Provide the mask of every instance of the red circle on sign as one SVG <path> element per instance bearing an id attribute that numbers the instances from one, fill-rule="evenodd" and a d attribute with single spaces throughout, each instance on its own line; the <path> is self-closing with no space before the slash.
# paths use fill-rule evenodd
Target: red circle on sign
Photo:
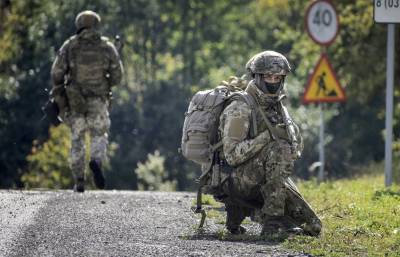
<path id="1" fill-rule="evenodd" d="M 335 8 L 330 0 L 317 0 L 310 4 L 307 9 L 305 17 L 305 26 L 308 34 L 315 43 L 325 46 L 330 45 L 334 41 L 338 34 L 339 28 L 339 19 Z M 333 36 L 332 35 L 330 40 L 324 41 L 319 40 L 317 36 L 313 34 L 313 33 L 310 29 L 308 23 L 310 13 L 312 9 L 315 5 L 320 3 L 324 3 L 330 6 L 333 10 L 336 22 L 335 31 L 334 35 Z"/>

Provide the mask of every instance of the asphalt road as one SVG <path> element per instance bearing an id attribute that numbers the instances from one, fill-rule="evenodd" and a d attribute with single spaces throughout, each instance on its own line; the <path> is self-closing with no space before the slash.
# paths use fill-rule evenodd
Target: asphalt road
<path id="1" fill-rule="evenodd" d="M 224 225 L 215 224 L 212 219 L 207 219 L 204 233 L 200 235 L 195 229 L 200 217 L 189 211 L 196 194 L 181 192 L 174 193 L 160 192 L 113 191 L 87 191 L 83 194 L 78 194 L 71 191 L 20 191 L 0 190 L 0 256 L 155 256 L 159 257 L 166 256 L 309 256 L 305 254 L 298 254 L 285 250 L 281 245 L 262 241 L 249 241 L 245 242 L 218 240 L 217 233 L 222 229 Z M 256 234 L 260 232 L 260 228 L 256 223 L 245 224 L 250 234 Z"/>

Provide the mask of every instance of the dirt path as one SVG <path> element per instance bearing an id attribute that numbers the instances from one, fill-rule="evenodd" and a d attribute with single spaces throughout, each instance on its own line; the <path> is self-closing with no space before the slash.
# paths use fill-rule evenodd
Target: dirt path
<path id="1" fill-rule="evenodd" d="M 223 225 L 215 224 L 211 219 L 207 219 L 204 233 L 200 236 L 195 230 L 199 217 L 190 211 L 190 207 L 195 196 L 193 193 L 140 192 L 126 191 L 89 191 L 82 194 L 78 194 L 68 191 L 0 191 L 0 256 L 158 256 L 309 256 L 304 254 L 296 254 L 282 248 L 281 246 L 262 241 L 248 242 L 226 241 L 218 240 L 217 233 L 222 230 Z M 247 223 L 246 226 L 250 234 L 258 234 L 260 227 L 253 223 Z"/>

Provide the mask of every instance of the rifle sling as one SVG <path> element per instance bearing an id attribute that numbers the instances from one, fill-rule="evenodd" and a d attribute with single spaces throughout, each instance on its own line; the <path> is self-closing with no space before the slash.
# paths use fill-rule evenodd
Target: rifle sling
<path id="1" fill-rule="evenodd" d="M 275 128 L 270 122 L 266 116 L 264 112 L 260 106 L 258 106 L 258 110 L 260 113 L 265 123 L 266 124 L 269 131 L 272 139 L 275 140 L 277 139 L 277 133 Z"/>

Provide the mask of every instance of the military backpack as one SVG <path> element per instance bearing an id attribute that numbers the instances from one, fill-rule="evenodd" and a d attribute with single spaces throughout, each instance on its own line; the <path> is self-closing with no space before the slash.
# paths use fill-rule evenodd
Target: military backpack
<path id="1" fill-rule="evenodd" d="M 93 34 L 86 38 L 84 33 L 75 36 L 70 39 L 67 55 L 68 67 L 69 65 L 68 84 L 66 87 L 66 91 L 68 98 L 70 107 L 76 111 L 84 113 L 86 110 L 86 96 L 108 97 L 110 93 L 110 86 L 107 80 L 108 54 L 108 39 L 97 34 Z"/>
<path id="2" fill-rule="evenodd" d="M 181 144 L 181 150 L 184 157 L 205 167 L 202 174 L 198 180 L 199 184 L 197 194 L 196 206 L 191 209 L 196 213 L 201 213 L 202 217 L 199 226 L 200 229 L 203 225 L 206 217 L 206 213 L 202 206 L 202 189 L 209 180 L 208 178 L 214 164 L 216 151 L 222 146 L 218 133 L 219 122 L 221 113 L 228 104 L 234 100 L 241 100 L 246 102 L 252 109 L 252 114 L 253 124 L 255 124 L 255 116 L 253 111 L 255 107 L 255 103 L 250 95 L 243 90 L 246 81 L 241 78 L 231 77 L 228 82 L 224 80 L 217 88 L 197 92 L 192 98 L 185 116 Z M 253 134 L 256 135 L 256 127 L 253 127 Z"/>
<path id="3" fill-rule="evenodd" d="M 184 157 L 201 165 L 212 163 L 213 153 L 222 146 L 218 133 L 219 122 L 220 116 L 224 108 L 233 100 L 240 100 L 244 101 L 252 107 L 254 105 L 251 96 L 241 88 L 235 87 L 228 83 L 223 83 L 216 88 L 197 92 L 192 98 L 187 111 L 185 114 L 181 144 L 181 150 Z"/>

